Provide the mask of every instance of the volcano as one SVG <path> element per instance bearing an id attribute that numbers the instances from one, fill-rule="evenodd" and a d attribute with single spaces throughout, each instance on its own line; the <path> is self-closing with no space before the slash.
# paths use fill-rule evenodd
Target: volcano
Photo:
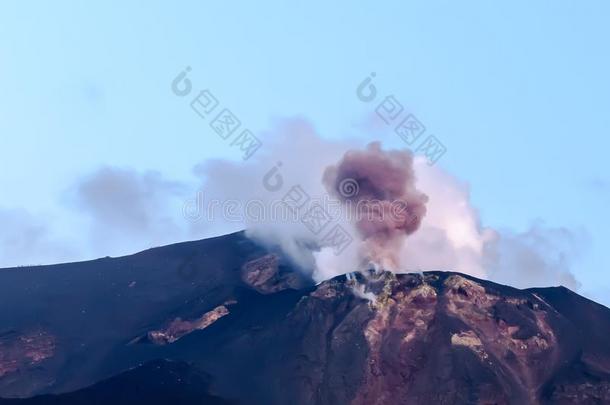
<path id="1" fill-rule="evenodd" d="M 316 284 L 278 251 L 261 246 L 240 233 L 151 249 L 130 256 L 58 265 L 0 269 L 0 395 L 2 404 L 168 404 L 575 404 L 610 404 L 610 310 L 563 287 L 517 289 L 458 273 L 434 271 L 417 274 L 369 272 L 344 275 Z"/>

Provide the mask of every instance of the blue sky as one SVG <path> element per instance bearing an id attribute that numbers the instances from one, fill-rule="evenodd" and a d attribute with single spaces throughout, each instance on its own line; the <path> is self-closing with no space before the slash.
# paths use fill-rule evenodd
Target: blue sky
<path id="1" fill-rule="evenodd" d="M 481 1 L 387 2 L 188 2 L 47 2 L 5 1 L 0 8 L 0 209 L 22 208 L 35 215 L 52 218 L 56 233 L 71 235 L 80 232 L 66 205 L 66 192 L 76 179 L 105 165 L 160 171 L 170 179 L 189 181 L 194 164 L 210 158 L 240 159 L 237 152 L 203 126 L 169 90 L 169 83 L 184 66 L 192 66 L 192 79 L 197 87 L 207 87 L 254 132 L 266 130 L 274 118 L 305 116 L 327 137 L 337 139 L 351 135 L 371 111 L 371 107 L 355 98 L 355 88 L 371 71 L 376 73 L 376 86 L 385 94 L 393 94 L 445 143 L 448 151 L 439 164 L 471 185 L 472 198 L 486 224 L 522 230 L 538 219 L 549 225 L 583 229 L 589 236 L 588 247 L 573 268 L 584 288 L 600 296 L 610 291 L 608 245 L 610 174 L 607 154 L 610 123 L 610 53 L 608 48 L 610 4 L 602 1 L 516 1 L 502 4 Z M 398 138 L 388 137 L 383 141 L 390 146 L 402 146 Z"/>

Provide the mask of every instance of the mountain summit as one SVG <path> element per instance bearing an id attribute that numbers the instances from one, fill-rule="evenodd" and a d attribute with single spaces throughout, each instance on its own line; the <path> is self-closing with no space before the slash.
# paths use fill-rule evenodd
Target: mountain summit
<path id="1" fill-rule="evenodd" d="M 373 271 L 340 276 L 317 284 L 285 261 L 280 253 L 268 250 L 248 239 L 243 233 L 152 249 L 130 256 L 59 265 L 0 270 L 0 296 L 4 310 L 0 314 L 0 396 L 7 398 L 0 403 L 21 404 L 133 403 L 133 397 L 154 405 L 175 397 L 176 403 L 273 404 L 532 404 L 610 403 L 610 310 L 561 287 L 521 290 L 453 272 L 426 272 L 422 274 L 397 274 Z"/>

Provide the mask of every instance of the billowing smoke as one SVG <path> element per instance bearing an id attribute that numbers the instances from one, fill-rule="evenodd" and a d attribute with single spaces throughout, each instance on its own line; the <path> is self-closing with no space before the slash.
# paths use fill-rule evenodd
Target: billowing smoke
<path id="1" fill-rule="evenodd" d="M 412 153 L 406 150 L 400 151 L 383 151 L 379 142 L 370 143 L 364 150 L 351 150 L 346 153 L 337 165 L 329 166 L 324 173 L 323 180 L 329 192 L 343 202 L 346 209 L 355 211 L 353 216 L 358 233 L 364 241 L 362 254 L 364 261 L 369 261 L 376 267 L 395 271 L 399 269 L 398 254 L 405 237 L 418 229 L 425 214 L 428 197 L 416 189 Z"/>
<path id="2" fill-rule="evenodd" d="M 569 229 L 554 229 L 537 222 L 529 229 L 518 231 L 492 228 L 484 225 L 470 197 L 469 186 L 437 166 L 429 166 L 423 157 L 415 157 L 408 151 L 384 151 L 378 142 L 369 145 L 356 139 L 334 141 L 322 138 L 310 123 L 302 119 L 280 121 L 263 139 L 264 146 L 247 162 L 222 160 L 208 161 L 196 167 L 195 172 L 203 184 L 185 200 L 186 184 L 166 180 L 161 174 L 106 167 L 82 179 L 71 191 L 74 211 L 86 214 L 89 224 L 92 255 L 129 253 L 152 245 L 217 235 L 246 228 L 249 236 L 265 244 L 282 250 L 300 267 L 318 281 L 370 267 L 371 263 L 398 272 L 414 272 L 430 270 L 456 271 L 521 287 L 563 285 L 575 289 L 580 285 L 571 272 L 571 267 L 583 244 L 583 234 Z M 21 257 L 29 257 L 30 263 L 42 263 L 83 257 L 52 243 L 58 236 L 50 234 L 48 220 L 15 211 L 0 210 L 0 266 L 22 264 Z M 269 209 L 293 194 L 296 188 L 306 193 L 308 200 L 294 217 L 279 218 Z M 305 225 L 304 219 L 315 202 L 326 209 L 330 222 L 319 229 Z M 326 237 L 336 226 L 354 238 L 339 251 L 329 244 Z"/>
<path id="3" fill-rule="evenodd" d="M 522 287 L 557 285 L 578 288 L 578 283 L 570 271 L 572 258 L 576 257 L 582 239 L 579 233 L 565 229 L 558 230 L 538 224 L 522 232 L 494 229 L 483 225 L 470 197 L 469 186 L 437 166 L 429 166 L 424 158 L 412 156 L 409 151 L 384 151 L 377 142 L 367 146 L 355 139 L 340 142 L 323 139 L 307 120 L 285 120 L 266 136 L 263 149 L 246 163 L 223 161 L 210 162 L 197 168 L 196 172 L 203 180 L 202 188 L 206 199 L 237 202 L 260 201 L 267 206 L 282 199 L 295 184 L 301 186 L 313 200 L 329 197 L 339 205 L 340 210 L 329 210 L 335 222 L 355 236 L 353 242 L 338 254 L 324 240 L 325 231 L 318 234 L 312 232 L 298 220 L 281 221 L 276 218 L 254 218 L 250 215 L 241 220 L 225 221 L 226 229 L 233 230 L 246 226 L 248 235 L 263 243 L 280 248 L 317 281 L 370 267 L 371 262 L 397 272 L 413 272 L 435 270 L 455 271 Z M 219 234 L 221 225 L 217 216 L 214 221 L 202 221 L 192 224 L 193 236 L 209 236 L 210 225 Z M 263 183 L 265 177 L 280 180 L 282 188 L 270 190 Z"/>

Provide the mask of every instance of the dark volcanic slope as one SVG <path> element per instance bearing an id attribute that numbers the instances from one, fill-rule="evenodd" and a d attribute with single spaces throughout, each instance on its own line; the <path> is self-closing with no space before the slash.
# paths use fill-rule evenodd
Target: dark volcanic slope
<path id="1" fill-rule="evenodd" d="M 421 275 L 383 273 L 349 280 L 344 275 L 315 286 L 285 265 L 280 257 L 255 245 L 241 234 L 159 248 L 128 257 L 65 265 L 0 271 L 0 295 L 3 307 L 0 316 L 0 396 L 11 397 L 81 390 L 55 397 L 55 401 L 98 398 L 136 375 L 147 375 L 147 366 L 123 373 L 157 358 L 189 363 L 183 373 L 202 376 L 201 394 L 245 404 L 449 404 L 610 403 L 610 311 L 563 288 L 519 290 L 455 273 L 432 272 Z M 14 401 L 19 404 L 40 403 L 38 398 Z"/>
<path id="2" fill-rule="evenodd" d="M 26 403 L 30 405 L 103 405 L 107 404 L 124 405 L 145 404 L 149 405 L 186 404 L 213 405 L 230 405 L 235 403 L 218 398 L 208 393 L 209 376 L 186 363 L 171 362 L 159 360 L 144 365 L 84 389 L 61 395 L 43 395 L 27 400 L 2 400 L 6 405 Z"/>
<path id="3" fill-rule="evenodd" d="M 269 253 L 239 233 L 220 237 L 151 249 L 131 256 L 101 259 L 87 262 L 0 270 L 0 397 L 23 397 L 35 394 L 65 392 L 84 387 L 138 365 L 142 361 L 159 358 L 155 352 L 141 354 L 141 345 L 137 345 L 123 357 L 113 354 L 133 347 L 127 346 L 128 342 L 179 317 L 193 319 L 231 299 L 239 299 L 240 303 L 233 311 L 239 312 L 242 301 L 247 308 L 261 294 L 242 281 L 241 267 L 246 262 Z M 293 285 L 300 288 L 306 281 L 297 273 L 291 273 L 289 278 L 277 277 L 270 279 L 267 284 Z M 279 262 L 279 269 L 282 273 L 287 268 Z"/>

